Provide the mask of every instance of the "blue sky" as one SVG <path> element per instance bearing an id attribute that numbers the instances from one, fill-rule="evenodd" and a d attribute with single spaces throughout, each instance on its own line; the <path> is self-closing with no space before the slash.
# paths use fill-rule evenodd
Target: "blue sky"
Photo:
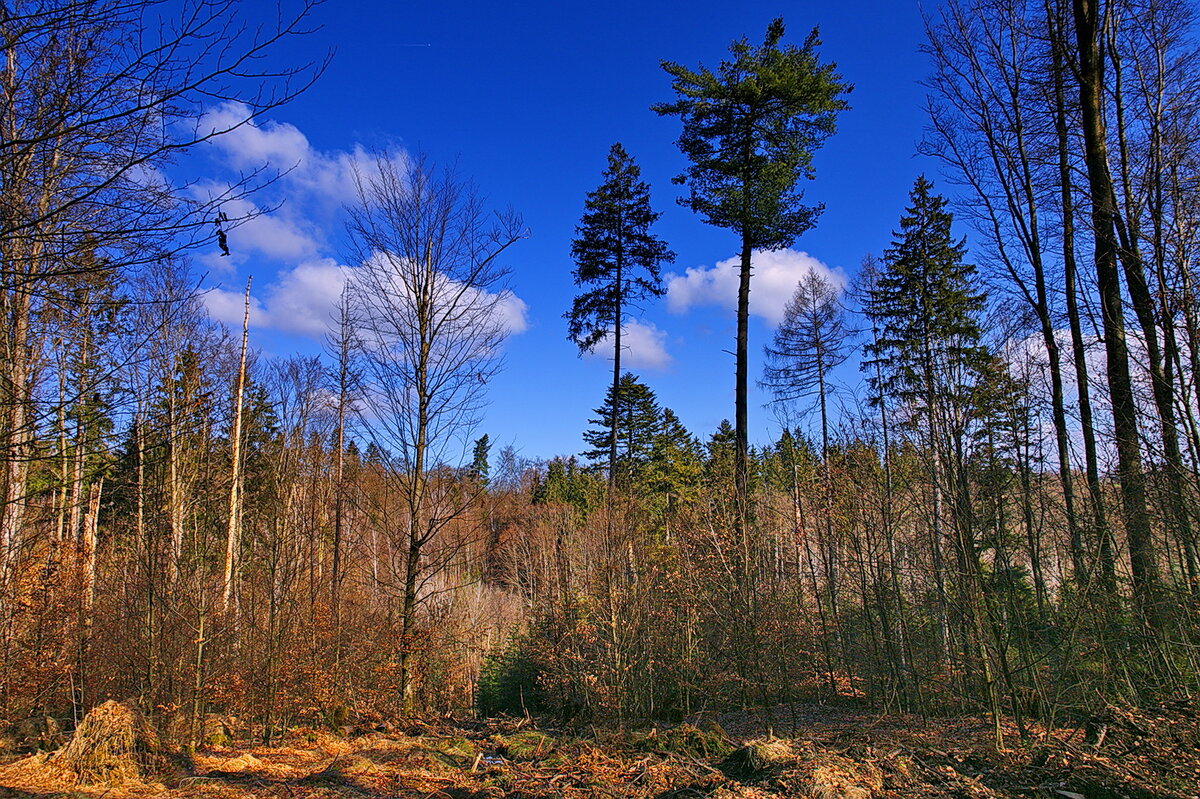
<path id="1" fill-rule="evenodd" d="M 751 379 L 761 374 L 761 352 L 799 275 L 813 264 L 844 280 L 854 273 L 864 254 L 887 247 L 914 179 L 922 170 L 936 176 L 936 164 L 914 155 L 924 122 L 922 15 L 916 0 L 867 0 L 838 3 L 579 3 L 383 2 L 327 3 L 316 10 L 317 31 L 294 51 L 296 61 L 310 59 L 329 46 L 338 51 L 323 78 L 297 100 L 208 148 L 203 168 L 214 183 L 267 163 L 292 171 L 252 201 L 259 208 L 281 206 L 231 234 L 232 258 L 201 254 L 196 267 L 208 274 L 206 303 L 216 318 L 240 324 L 240 296 L 247 275 L 254 275 L 253 343 L 268 354 L 315 353 L 342 273 L 342 203 L 350 200 L 349 163 L 373 147 L 424 152 L 437 163 L 454 163 L 496 207 L 511 207 L 521 213 L 532 235 L 510 251 L 513 326 L 504 371 L 490 386 L 491 404 L 479 431 L 531 458 L 576 453 L 584 447 L 580 438 L 612 375 L 604 356 L 578 357 L 561 317 L 575 295 L 569 245 L 587 193 L 599 183 L 609 146 L 619 140 L 640 164 L 662 218 L 657 231 L 678 254 L 668 297 L 647 303 L 626 362 L 702 438 L 733 413 L 734 233 L 710 227 L 674 201 L 681 190 L 669 182 L 685 165 L 675 145 L 679 120 L 655 116 L 648 106 L 671 98 L 669 80 L 658 64 L 662 60 L 716 66 L 735 37 L 759 41 L 772 17 L 784 16 L 790 41 L 799 44 L 812 26 L 820 26 L 823 53 L 855 87 L 848 110 L 816 159 L 817 179 L 805 185 L 807 201 L 827 206 L 818 226 L 798 240 L 792 251 L 763 257 L 752 290 Z M 751 442 L 764 444 L 778 433 L 778 423 L 757 388 L 751 395 Z"/>

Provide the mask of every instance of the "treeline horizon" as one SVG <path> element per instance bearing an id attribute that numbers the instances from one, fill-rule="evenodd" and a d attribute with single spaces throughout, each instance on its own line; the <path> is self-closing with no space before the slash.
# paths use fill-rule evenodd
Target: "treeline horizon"
<path id="1" fill-rule="evenodd" d="M 245 75 L 241 61 L 307 29 L 307 5 L 277 29 L 239 39 L 209 3 L 163 48 L 146 42 L 140 4 L 40 5 L 0 22 L 10 60 L 1 108 L 1 332 L 0 722 L 45 715 L 77 719 L 105 698 L 135 699 L 181 742 L 202 745 L 210 713 L 247 718 L 267 743 L 292 726 L 340 726 L 432 712 L 541 712 L 580 722 L 679 719 L 704 711 L 816 701 L 856 703 L 883 712 L 989 714 L 999 745 L 1005 718 L 1025 737 L 1035 726 L 1078 721 L 1112 703 L 1150 704 L 1200 688 L 1200 304 L 1192 281 L 1200 266 L 1200 63 L 1195 10 L 1183 1 L 950 0 L 927 21 L 930 129 L 921 149 L 942 161 L 940 184 L 918 175 L 884 252 L 869 255 L 845 288 L 812 271 L 799 280 L 758 375 L 749 375 L 748 311 L 754 253 L 788 247 L 820 219 L 799 188 L 852 94 L 813 31 L 796 47 L 776 19 L 759 45 L 737 39 L 716 69 L 663 63 L 675 97 L 652 111 L 681 120 L 683 204 L 741 240 L 734 409 L 716 431 L 690 431 L 622 361 L 621 335 L 640 302 L 663 294 L 661 268 L 674 260 L 634 157 L 616 144 L 571 242 L 578 294 L 563 327 L 582 353 L 612 342 L 614 371 L 606 395 L 580 403 L 582 454 L 529 462 L 478 429 L 489 380 L 502 368 L 507 256 L 527 233 L 517 214 L 494 214 L 466 179 L 419 154 L 376 152 L 356 163 L 346 231 L 352 268 L 321 356 L 262 357 L 249 335 L 250 284 L 240 332 L 209 319 L 196 290 L 189 257 L 199 246 L 229 251 L 227 196 L 201 203 L 151 170 L 210 137 L 167 139 L 162 119 L 189 120 L 188 102 L 249 98 L 246 120 L 277 107 L 319 75 L 321 64 Z M 787 421 L 774 441 L 750 447 L 748 381 L 758 378 Z M 863 383 L 845 392 L 835 379 L 858 360 Z"/>

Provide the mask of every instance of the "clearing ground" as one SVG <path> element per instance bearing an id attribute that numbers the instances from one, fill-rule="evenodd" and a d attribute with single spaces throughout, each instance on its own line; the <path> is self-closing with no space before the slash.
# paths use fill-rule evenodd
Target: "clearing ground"
<path id="1" fill-rule="evenodd" d="M 588 729 L 572 733 L 538 726 L 529 719 L 484 721 L 446 719 L 340 736 L 318 731 L 295 731 L 277 748 L 243 744 L 202 750 L 190 758 L 160 756 L 142 761 L 140 778 L 123 772 L 109 784 L 81 785 L 59 756 L 42 753 L 0 767 L 0 797 L 90 797 L 94 799 L 201 797 L 217 799 L 289 799 L 401 797 L 405 799 L 515 799 L 519 797 L 741 798 L 762 797 L 810 797 L 814 799 L 870 799 L 874 797 L 1049 797 L 1056 799 L 1193 799 L 1200 796 L 1200 724 L 1194 704 L 1182 702 L 1148 711 L 1111 711 L 1081 728 L 1038 733 L 1025 743 L 1009 728 L 1005 750 L 995 751 L 990 724 L 974 719 L 930 720 L 808 705 L 779 708 L 769 714 L 728 714 L 683 725 L 630 731 Z"/>

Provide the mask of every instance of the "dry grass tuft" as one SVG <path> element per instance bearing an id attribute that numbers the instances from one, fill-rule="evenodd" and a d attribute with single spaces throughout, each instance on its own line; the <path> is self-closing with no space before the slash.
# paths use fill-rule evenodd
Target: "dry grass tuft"
<path id="1" fill-rule="evenodd" d="M 377 774 L 380 770 L 378 764 L 368 758 L 355 754 L 348 754 L 337 757 L 323 770 L 315 776 L 323 779 L 342 780 L 349 777 L 356 777 Z"/>
<path id="2" fill-rule="evenodd" d="M 97 784 L 114 786 L 137 781 L 162 766 L 159 740 L 140 712 L 131 705 L 109 700 L 89 712 L 65 746 L 50 757 L 46 764 L 72 773 L 79 784 Z"/>
<path id="3" fill-rule="evenodd" d="M 744 746 L 731 753 L 722 764 L 726 771 L 733 774 L 751 775 L 762 772 L 791 765 L 796 762 L 796 754 L 790 742 L 780 739 L 760 739 L 751 741 Z"/>
<path id="4" fill-rule="evenodd" d="M 843 762 L 833 762 L 817 766 L 810 775 L 811 785 L 808 792 L 813 799 L 870 799 L 883 791 L 883 774 L 877 767 L 866 763 L 851 764 Z"/>
<path id="5" fill-rule="evenodd" d="M 251 753 L 243 753 L 236 757 L 230 758 L 221 762 L 217 770 L 227 773 L 250 773 L 262 771 L 266 765 Z"/>

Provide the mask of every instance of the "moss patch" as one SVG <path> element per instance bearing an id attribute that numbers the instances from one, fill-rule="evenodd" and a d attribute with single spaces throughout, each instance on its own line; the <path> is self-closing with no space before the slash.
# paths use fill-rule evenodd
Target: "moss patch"
<path id="1" fill-rule="evenodd" d="M 555 739 L 539 731 L 529 730 L 519 732 L 506 736 L 499 736 L 498 747 L 501 754 L 510 759 L 528 761 L 542 759 L 549 756 L 555 747 Z"/>
<path id="2" fill-rule="evenodd" d="M 632 741 L 635 748 L 644 751 L 665 754 L 673 754 L 701 758 L 720 758 L 728 755 L 735 749 L 729 739 L 721 729 L 715 725 L 709 730 L 703 730 L 688 723 L 676 727 L 665 729 L 653 729 L 646 733 L 635 735 Z"/>

